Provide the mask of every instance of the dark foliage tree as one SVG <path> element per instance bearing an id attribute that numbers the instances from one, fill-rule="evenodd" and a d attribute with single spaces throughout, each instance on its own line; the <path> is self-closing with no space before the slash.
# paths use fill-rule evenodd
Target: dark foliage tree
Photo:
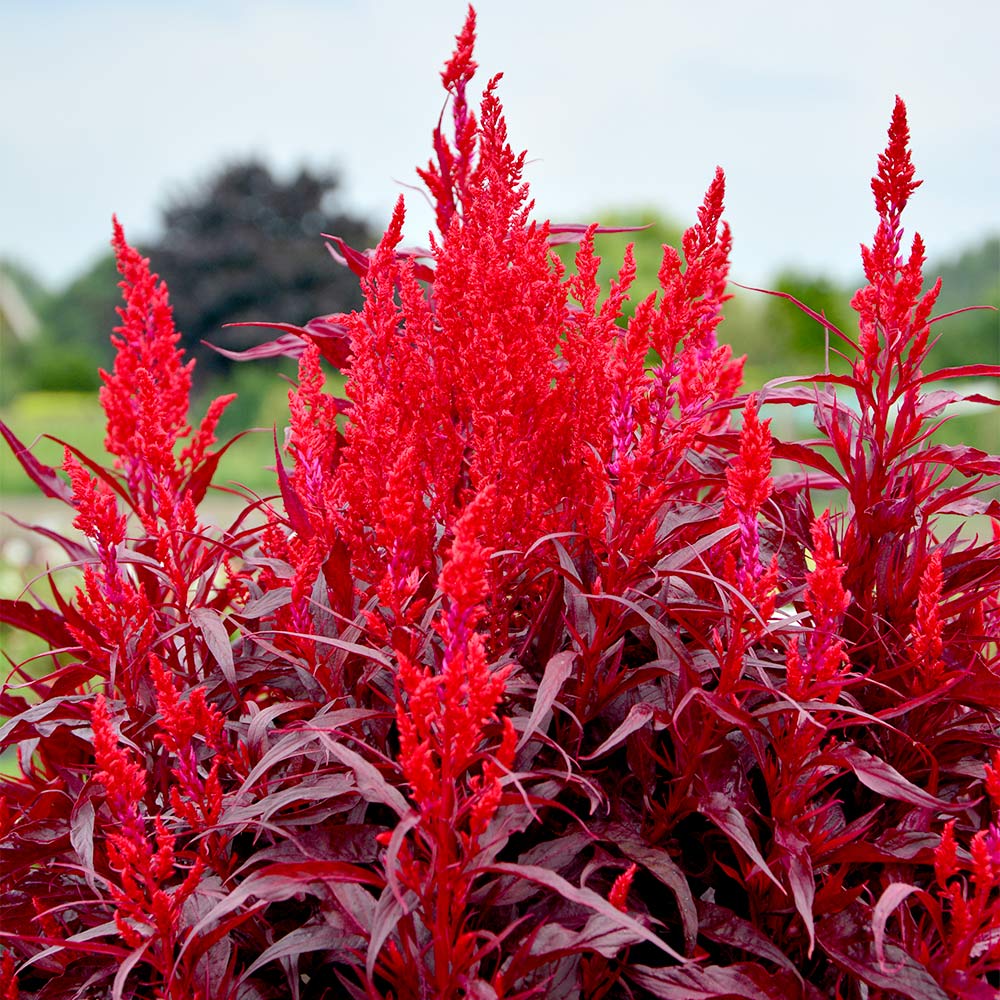
<path id="1" fill-rule="evenodd" d="M 199 360 L 197 368 L 203 378 L 225 372 L 231 363 L 201 342 L 238 349 L 256 342 L 254 331 L 222 329 L 225 323 L 260 320 L 301 324 L 318 315 L 358 308 L 362 301 L 356 276 L 336 264 L 324 250 L 321 233 L 336 234 L 358 249 L 375 245 L 376 239 L 366 224 L 337 206 L 338 177 L 332 173 L 316 173 L 304 168 L 287 181 L 274 176 L 264 162 L 251 160 L 229 164 L 200 185 L 174 198 L 163 211 L 163 234 L 159 243 L 143 248 L 169 285 L 184 349 Z"/>

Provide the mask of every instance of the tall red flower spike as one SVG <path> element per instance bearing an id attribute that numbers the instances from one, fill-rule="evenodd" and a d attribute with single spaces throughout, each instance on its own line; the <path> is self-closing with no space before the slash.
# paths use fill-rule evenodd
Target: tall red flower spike
<path id="1" fill-rule="evenodd" d="M 142 805 L 147 789 L 146 772 L 120 745 L 111 723 L 105 699 L 99 695 L 92 710 L 95 756 L 99 769 L 94 779 L 106 788 L 108 806 L 117 828 L 107 835 L 108 861 L 120 880 L 111 886 L 111 894 L 116 904 L 115 922 L 124 941 L 132 948 L 140 948 L 148 943 L 150 960 L 165 978 L 170 976 L 174 961 L 174 952 L 180 928 L 179 916 L 184 902 L 196 888 L 205 869 L 200 859 L 190 868 L 179 885 L 169 886 L 178 874 L 174 853 L 175 839 L 159 816 L 154 820 L 155 842 L 149 835 Z"/>
<path id="2" fill-rule="evenodd" d="M 914 622 L 911 628 L 908 646 L 910 662 L 913 666 L 913 693 L 921 693 L 935 690 L 941 682 L 945 668 L 942 656 L 944 646 L 942 633 L 943 627 L 941 608 L 943 577 L 941 552 L 937 550 L 929 556 L 920 578 L 918 603 Z"/>
<path id="3" fill-rule="evenodd" d="M 466 89 L 477 68 L 473 56 L 475 41 L 476 13 L 470 4 L 465 24 L 456 41 L 455 51 L 441 74 L 443 86 L 453 97 L 452 118 L 454 134 L 454 148 L 449 142 L 443 131 L 440 120 L 434 131 L 433 139 L 436 161 L 432 160 L 425 169 L 418 169 L 417 173 L 424 182 L 435 204 L 437 228 L 442 236 L 447 233 L 454 217 L 463 209 L 468 190 L 475 148 L 477 125 L 475 115 L 469 111 Z"/>
<path id="4" fill-rule="evenodd" d="M 513 766 L 517 734 L 510 719 L 505 719 L 499 747 L 489 753 L 483 747 L 487 727 L 497 720 L 497 710 L 512 666 L 491 670 L 487 663 L 484 638 L 476 629 L 482 619 L 489 551 L 480 541 L 493 500 L 489 489 L 476 496 L 459 519 L 450 558 L 441 575 L 441 589 L 447 601 L 436 625 L 443 646 L 440 669 L 419 665 L 402 651 L 397 651 L 399 662 L 396 718 L 399 734 L 399 763 L 418 811 L 419 820 L 398 851 L 398 871 L 392 874 L 419 899 L 417 914 L 432 939 L 432 958 L 426 960 L 427 975 L 433 980 L 433 996 L 457 996 L 457 987 L 474 973 L 478 948 L 475 935 L 467 930 L 469 897 L 474 876 L 473 861 L 501 802 L 502 778 Z"/>
<path id="5" fill-rule="evenodd" d="M 772 455 L 770 420 L 759 421 L 757 397 L 751 394 L 744 406 L 739 455 L 726 469 L 726 514 L 739 525 L 739 554 L 736 582 L 744 590 L 760 576 L 760 556 L 758 518 L 762 507 L 771 495 L 773 484 L 770 474 Z"/>
<path id="6" fill-rule="evenodd" d="M 20 996 L 16 973 L 16 964 L 13 953 L 6 950 L 0 958 L 0 1000 L 19 1000 Z"/>
<path id="7" fill-rule="evenodd" d="M 921 182 L 913 178 L 915 173 L 908 147 L 909 135 L 904 102 L 897 97 L 890 127 L 887 149 L 879 158 L 878 172 L 871 182 L 879 220 L 872 248 L 862 246 L 862 260 L 868 285 L 857 292 L 852 302 L 860 321 L 860 353 L 858 374 L 870 379 L 881 371 L 886 378 L 892 373 L 885 363 L 889 357 L 901 355 L 903 346 L 908 347 L 905 362 L 918 366 L 927 343 L 928 319 L 940 287 L 940 282 L 921 298 L 924 246 L 919 234 L 914 236 L 909 259 L 903 260 L 901 216 L 909 198 Z"/>
<path id="8" fill-rule="evenodd" d="M 829 520 L 829 511 L 825 511 L 812 525 L 814 571 L 807 574 L 805 604 L 812 618 L 812 627 L 805 644 L 804 653 L 795 642 L 788 647 L 787 672 L 788 694 L 797 701 L 818 698 L 832 702 L 837 701 L 849 666 L 844 641 L 840 636 L 844 613 L 850 604 L 850 594 L 844 590 L 842 579 L 846 568 L 836 557 Z"/>
<path id="9" fill-rule="evenodd" d="M 107 419 L 105 446 L 123 470 L 134 493 L 143 485 L 142 507 L 150 514 L 155 509 L 157 489 L 178 495 L 186 476 L 201 462 L 214 437 L 219 418 L 234 395 L 219 397 L 211 404 L 204 420 L 180 457 L 175 454 L 178 443 L 191 434 L 188 415 L 193 360 L 184 363 L 166 285 L 150 270 L 149 261 L 128 244 L 119 221 L 114 217 L 112 241 L 126 306 L 117 309 L 122 322 L 111 339 L 117 352 L 112 373 L 100 370 L 103 385 L 99 394 Z"/>
<path id="10" fill-rule="evenodd" d="M 437 627 L 444 645 L 442 666 L 439 672 L 420 667 L 405 657 L 400 664 L 399 682 L 406 699 L 397 705 L 397 722 L 400 732 L 400 764 L 421 809 L 429 815 L 446 819 L 456 806 L 454 785 L 473 761 L 483 737 L 483 727 L 495 719 L 510 667 L 491 671 L 487 664 L 484 637 L 475 630 L 483 617 L 482 602 L 487 593 L 486 574 L 489 552 L 478 539 L 487 529 L 485 516 L 493 500 L 488 490 L 471 502 L 458 522 L 451 556 L 441 575 L 440 587 L 449 601 Z"/>

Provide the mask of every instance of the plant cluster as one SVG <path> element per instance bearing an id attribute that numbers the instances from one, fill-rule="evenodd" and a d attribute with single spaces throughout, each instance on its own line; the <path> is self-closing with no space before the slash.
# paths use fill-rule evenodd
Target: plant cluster
<path id="1" fill-rule="evenodd" d="M 83 578 L 72 594 L 56 569 L 18 600 L 0 602 L 0 618 L 44 640 L 47 652 L 11 667 L 0 698 L 0 746 L 17 760 L 0 779 L 0 997 L 201 1000 L 508 998 L 987 999 L 1000 989 L 1000 508 L 987 494 L 1000 476 L 1000 458 L 932 438 L 961 393 L 941 386 L 960 376 L 1000 377 L 986 364 L 925 373 L 938 286 L 923 291 L 921 239 L 904 251 L 900 216 L 915 187 L 903 101 L 897 101 L 873 186 L 879 225 L 863 256 L 867 284 L 855 295 L 856 337 L 812 313 L 845 359 L 845 373 L 775 380 L 756 396 L 739 395 L 742 362 L 718 341 L 731 250 L 720 170 L 679 250 L 665 246 L 658 289 L 619 322 L 635 271 L 628 253 L 610 288 L 599 287 L 596 228 L 533 221 L 521 155 L 510 148 L 495 77 L 472 107 L 475 19 L 472 9 L 441 77 L 452 102 L 421 176 L 436 206 L 438 231 L 427 250 L 402 247 L 403 201 L 374 252 L 334 247 L 362 284 L 364 308 L 290 327 L 256 354 L 299 356 L 284 442 L 275 437 L 276 494 L 246 495 L 232 524 L 214 529 L 198 514 L 222 453 L 214 429 L 230 397 L 216 399 L 197 428 L 187 423 L 191 372 L 179 349 L 166 290 L 115 223 L 114 243 L 124 296 L 113 371 L 101 373 L 110 468 L 66 445 L 64 472 L 41 464 L 6 426 L 2 432 L 42 494 L 73 507 L 76 538 L 53 535 Z M 760 409 L 764 405 L 812 406 L 818 434 L 811 441 L 777 441 Z M 945 526 L 975 513 L 994 528 L 988 539 Z M 326 392 L 324 363 L 347 373 L 346 400 Z M 577 240 L 575 268 L 563 269 L 550 247 Z"/>

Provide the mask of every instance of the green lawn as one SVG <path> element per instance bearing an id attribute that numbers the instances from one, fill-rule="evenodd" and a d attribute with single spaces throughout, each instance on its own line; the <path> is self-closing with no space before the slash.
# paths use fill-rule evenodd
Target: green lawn
<path id="1" fill-rule="evenodd" d="M 96 393 L 69 393 L 34 392 L 22 394 L 0 412 L 0 417 L 40 462 L 59 467 L 63 459 L 63 447 L 43 436 L 48 435 L 65 441 L 96 460 L 111 464 L 103 445 L 105 421 Z M 268 381 L 264 390 L 241 401 L 238 414 L 247 424 L 264 430 L 245 435 L 228 450 L 220 464 L 216 482 L 221 485 L 233 482 L 244 485 L 257 492 L 273 493 L 275 484 L 274 468 L 274 448 L 271 428 L 277 426 L 279 442 L 283 442 L 283 429 L 287 422 L 287 384 L 278 378 Z M 36 494 L 37 490 L 7 446 L 0 442 L 0 506 L 4 497 Z M 220 429 L 220 441 L 224 441 L 238 429 L 230 419 Z M 331 388 L 338 393 L 343 392 L 343 378 L 334 374 L 330 379 Z M 203 406 L 192 414 L 193 422 L 201 419 Z"/>

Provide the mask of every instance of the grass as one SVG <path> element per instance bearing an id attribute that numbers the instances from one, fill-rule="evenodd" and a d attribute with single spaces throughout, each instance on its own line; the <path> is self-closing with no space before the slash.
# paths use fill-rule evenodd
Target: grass
<path id="1" fill-rule="evenodd" d="M 7 406 L 0 410 L 0 417 L 42 463 L 59 467 L 63 459 L 62 446 L 44 436 L 64 440 L 95 460 L 111 464 L 103 445 L 105 421 L 96 393 L 56 392 L 29 392 L 20 394 Z M 271 428 L 276 427 L 280 444 L 288 417 L 287 384 L 279 377 L 255 381 L 249 386 L 237 384 L 236 391 L 243 389 L 249 399 L 241 400 L 239 409 L 245 425 L 262 429 L 246 435 L 230 448 L 221 461 L 216 482 L 241 484 L 258 493 L 269 493 L 274 491 L 274 448 Z M 37 495 L 37 489 L 4 444 L 0 449 L 0 507 L 6 497 Z M 337 372 L 329 375 L 330 389 L 342 396 L 345 379 Z M 223 441 L 238 430 L 224 422 L 219 435 Z M 206 406 L 202 404 L 195 407 L 192 420 L 200 419 Z"/>

